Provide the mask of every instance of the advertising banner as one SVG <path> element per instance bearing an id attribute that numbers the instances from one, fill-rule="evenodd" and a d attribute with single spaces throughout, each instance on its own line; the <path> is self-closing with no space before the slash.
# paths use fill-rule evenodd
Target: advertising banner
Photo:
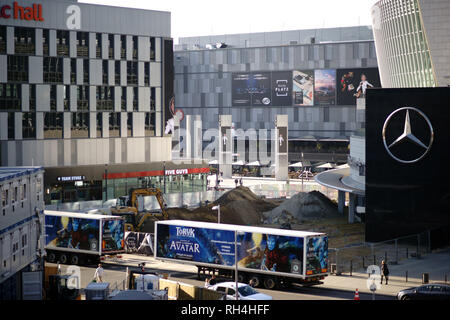
<path id="1" fill-rule="evenodd" d="M 293 106 L 314 106 L 314 70 L 305 71 L 299 70 L 294 70 L 292 73 L 293 86 L 292 88 Z"/>
<path id="2" fill-rule="evenodd" d="M 157 257 L 162 258 L 187 260 L 202 263 L 233 267 L 235 263 L 235 232 L 231 231 L 180 226 L 159 224 L 157 232 Z M 257 233 L 244 232 L 237 235 L 238 267 L 260 270 L 302 274 L 303 250 L 303 238 L 291 237 Z"/>
<path id="3" fill-rule="evenodd" d="M 272 105 L 277 106 L 292 106 L 292 73 L 289 71 L 285 72 L 272 72 Z"/>
<path id="4" fill-rule="evenodd" d="M 149 256 L 154 254 L 153 246 L 154 240 L 154 235 L 150 233 L 129 232 L 125 232 L 125 251 L 128 253 L 134 253 L 143 254 Z"/>
<path id="5" fill-rule="evenodd" d="M 315 81 L 314 88 L 314 93 L 315 105 L 336 105 L 336 70 L 329 69 L 327 70 L 315 70 L 314 81 Z"/>
<path id="6" fill-rule="evenodd" d="M 251 95 L 251 106 L 269 106 L 273 105 L 272 101 L 271 90 L 271 73 L 267 72 L 262 72 L 260 73 L 254 73 L 250 75 L 247 89 Z"/>
<path id="7" fill-rule="evenodd" d="M 306 257 L 306 275 L 312 275 L 316 274 L 325 273 L 328 271 L 328 237 L 325 236 L 321 237 L 312 237 L 308 239 Z"/>
<path id="8" fill-rule="evenodd" d="M 249 88 L 251 75 L 248 73 L 233 73 L 232 76 L 232 106 L 251 106 L 251 94 Z"/>
<path id="9" fill-rule="evenodd" d="M 103 234 L 102 238 L 102 251 L 105 252 L 122 251 L 125 249 L 124 244 L 124 220 L 118 219 L 112 220 L 104 220 L 102 230 Z"/>
<path id="10" fill-rule="evenodd" d="M 45 215 L 46 246 L 50 247 L 86 250 L 95 252 L 99 250 L 99 220 L 75 218 L 69 217 L 53 216 Z"/>
<path id="11" fill-rule="evenodd" d="M 361 68 L 357 69 L 337 69 L 337 105 L 356 105 L 356 98 L 364 98 L 367 88 L 373 88 L 381 87 L 378 68 Z"/>

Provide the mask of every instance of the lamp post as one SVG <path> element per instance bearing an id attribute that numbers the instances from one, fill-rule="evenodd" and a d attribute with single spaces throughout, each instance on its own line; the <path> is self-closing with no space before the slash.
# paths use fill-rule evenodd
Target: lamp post
<path id="1" fill-rule="evenodd" d="M 108 199 L 107 195 L 108 189 L 108 185 L 107 187 L 108 181 L 108 175 L 107 168 L 107 164 L 105 164 L 105 203 Z"/>
<path id="2" fill-rule="evenodd" d="M 163 166 L 164 182 L 164 195 L 166 192 L 166 172 L 165 161 L 163 161 Z"/>
<path id="3" fill-rule="evenodd" d="M 211 208 L 213 209 L 211 210 L 217 210 L 218 212 L 218 224 L 220 224 L 220 204 Z"/>

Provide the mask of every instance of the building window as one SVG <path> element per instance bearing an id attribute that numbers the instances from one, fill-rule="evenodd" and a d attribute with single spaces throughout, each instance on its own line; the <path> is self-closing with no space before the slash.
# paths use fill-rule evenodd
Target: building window
<path id="1" fill-rule="evenodd" d="M 156 109 L 155 101 L 156 101 L 155 97 L 156 95 L 156 91 L 155 87 L 152 87 L 151 90 L 150 105 L 150 109 L 151 111 L 155 111 Z"/>
<path id="2" fill-rule="evenodd" d="M 133 60 L 137 60 L 138 54 L 138 38 L 137 36 L 133 36 L 132 39 L 132 45 L 133 51 L 132 58 Z"/>
<path id="3" fill-rule="evenodd" d="M 76 84 L 76 80 L 77 66 L 77 60 L 75 59 L 71 59 L 71 63 L 70 80 L 71 84 Z"/>
<path id="4" fill-rule="evenodd" d="M 49 29 L 43 29 L 42 40 L 43 54 L 44 56 L 48 56 L 49 54 Z"/>
<path id="5" fill-rule="evenodd" d="M 108 37 L 108 56 L 110 60 L 114 59 L 114 36 L 113 34 L 109 34 Z"/>
<path id="6" fill-rule="evenodd" d="M 122 91 L 121 94 L 121 111 L 126 111 L 127 107 L 126 99 L 127 95 L 127 87 L 122 87 L 121 90 Z"/>
<path id="7" fill-rule="evenodd" d="M 29 87 L 29 110 L 31 111 L 35 111 L 36 109 L 36 85 L 34 84 L 30 84 Z"/>
<path id="8" fill-rule="evenodd" d="M 56 35 L 57 57 L 58 56 L 69 56 L 69 32 L 67 31 L 57 30 Z"/>
<path id="9" fill-rule="evenodd" d="M 145 86 L 149 86 L 150 84 L 150 64 L 149 62 L 145 62 L 144 65 L 144 84 Z"/>
<path id="10" fill-rule="evenodd" d="M 16 111 L 21 111 L 21 84 L 8 83 L 0 84 L 0 111 L 5 111 L 9 110 Z"/>
<path id="11" fill-rule="evenodd" d="M 108 60 L 103 60 L 102 63 L 102 76 L 103 84 L 106 85 L 108 84 L 109 72 L 109 65 Z"/>
<path id="12" fill-rule="evenodd" d="M 63 135 L 63 113 L 49 112 L 45 113 L 44 114 L 44 139 L 62 139 Z"/>
<path id="13" fill-rule="evenodd" d="M 62 83 L 63 81 L 63 62 L 62 58 L 46 57 L 44 57 L 43 70 L 44 82 L 49 83 Z"/>
<path id="14" fill-rule="evenodd" d="M 126 36 L 122 35 L 121 38 L 121 59 L 125 60 L 126 58 Z"/>
<path id="15" fill-rule="evenodd" d="M 152 37 L 150 39 L 150 59 L 151 61 L 155 61 L 155 39 L 156 38 Z"/>
<path id="16" fill-rule="evenodd" d="M 24 112 L 22 115 L 22 135 L 23 139 L 35 139 L 36 137 L 36 114 L 33 112 Z"/>
<path id="17" fill-rule="evenodd" d="M 35 29 L 31 28 L 14 27 L 15 54 L 21 54 L 34 55 L 35 53 Z"/>
<path id="18" fill-rule="evenodd" d="M 22 201 L 26 200 L 27 196 L 27 185 L 25 184 L 23 184 L 21 188 L 21 201 Z"/>
<path id="19" fill-rule="evenodd" d="M 137 85 L 138 83 L 138 63 L 136 62 L 128 61 L 127 64 L 127 84 L 130 85 Z"/>
<path id="20" fill-rule="evenodd" d="M 89 49 L 88 45 L 89 33 L 87 32 L 77 32 L 77 38 L 76 42 L 77 48 L 77 57 L 89 57 Z"/>
<path id="21" fill-rule="evenodd" d="M 121 114 L 119 113 L 110 113 L 109 116 L 109 136 L 112 137 L 120 137 L 121 118 Z"/>
<path id="22" fill-rule="evenodd" d="M 87 112 L 75 112 L 77 113 L 72 113 L 72 118 L 71 137 L 74 138 L 88 138 L 89 136 L 89 113 Z"/>
<path id="23" fill-rule="evenodd" d="M 114 87 L 105 86 L 101 86 L 96 88 L 97 94 L 97 110 L 102 111 L 113 111 L 114 107 Z"/>
<path id="24" fill-rule="evenodd" d="M 15 113 L 13 112 L 8 112 L 7 118 L 8 134 L 8 140 L 12 140 L 15 139 Z"/>
<path id="25" fill-rule="evenodd" d="M 115 61 L 115 83 L 116 85 L 120 85 L 120 61 Z"/>
<path id="26" fill-rule="evenodd" d="M 132 102 L 133 106 L 133 111 L 138 111 L 138 87 L 134 87 L 133 90 L 133 98 Z"/>
<path id="27" fill-rule="evenodd" d="M 67 85 L 65 87 L 64 85 L 63 99 L 64 111 L 70 111 L 70 87 L 71 86 Z"/>
<path id="28" fill-rule="evenodd" d="M 0 26 L 0 54 L 6 54 L 6 26 Z"/>
<path id="29" fill-rule="evenodd" d="M 56 111 L 56 101 L 57 93 L 56 95 L 57 89 L 56 85 L 51 85 L 50 88 L 50 110 L 52 111 Z"/>
<path id="30" fill-rule="evenodd" d="M 8 55 L 7 58 L 7 71 L 8 81 L 13 82 L 28 82 L 28 57 L 26 56 L 18 56 Z"/>
<path id="31" fill-rule="evenodd" d="M 133 125 L 132 124 L 133 114 L 132 112 L 128 112 L 127 115 L 127 137 L 131 137 L 132 135 L 132 129 Z"/>
<path id="32" fill-rule="evenodd" d="M 88 59 L 84 59 L 83 62 L 83 83 L 85 84 L 89 84 L 89 61 Z"/>
<path id="33" fill-rule="evenodd" d="M 102 112 L 98 112 L 96 116 L 96 127 L 97 133 L 96 137 L 99 138 L 100 138 L 104 135 L 102 133 L 103 123 L 103 114 Z"/>
<path id="34" fill-rule="evenodd" d="M 78 96 L 77 103 L 77 110 L 80 111 L 88 111 L 89 109 L 89 86 L 78 86 L 77 89 L 77 98 Z"/>
<path id="35" fill-rule="evenodd" d="M 101 59 L 102 55 L 101 56 L 102 44 L 102 34 L 100 33 L 96 33 L 96 57 L 97 59 Z"/>
<path id="36" fill-rule="evenodd" d="M 154 136 L 155 134 L 155 113 L 153 112 L 148 112 L 146 113 L 145 114 L 145 136 Z"/>

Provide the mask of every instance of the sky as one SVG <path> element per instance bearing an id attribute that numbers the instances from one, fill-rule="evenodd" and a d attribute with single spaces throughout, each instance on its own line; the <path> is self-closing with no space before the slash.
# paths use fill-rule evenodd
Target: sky
<path id="1" fill-rule="evenodd" d="M 137 8 L 171 12 L 171 33 L 176 45 L 179 37 L 186 37 L 256 32 L 263 32 L 319 28 L 371 25 L 370 9 L 377 0 L 236 0 L 133 0 L 126 1 L 121 0 L 79 0 L 79 2 L 97 4 Z"/>

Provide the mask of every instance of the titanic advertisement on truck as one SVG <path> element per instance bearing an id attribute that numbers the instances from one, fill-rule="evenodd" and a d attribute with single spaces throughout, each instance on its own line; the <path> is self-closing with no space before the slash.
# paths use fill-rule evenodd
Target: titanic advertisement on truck
<path id="1" fill-rule="evenodd" d="M 155 243 L 156 247 L 156 258 L 188 261 L 192 264 L 203 265 L 213 265 L 218 267 L 233 268 L 235 264 L 235 230 L 204 228 L 176 225 L 158 224 Z M 238 232 L 237 239 L 238 267 L 242 270 L 287 273 L 291 274 L 304 275 L 305 237 L 300 237 L 277 235 L 266 233 L 242 231 Z M 313 270 L 314 274 L 319 273 L 327 268 L 328 260 L 326 253 L 319 254 L 324 247 L 322 243 L 312 241 L 313 249 L 311 249 L 306 268 Z M 322 239 L 325 237 L 317 237 Z"/>

